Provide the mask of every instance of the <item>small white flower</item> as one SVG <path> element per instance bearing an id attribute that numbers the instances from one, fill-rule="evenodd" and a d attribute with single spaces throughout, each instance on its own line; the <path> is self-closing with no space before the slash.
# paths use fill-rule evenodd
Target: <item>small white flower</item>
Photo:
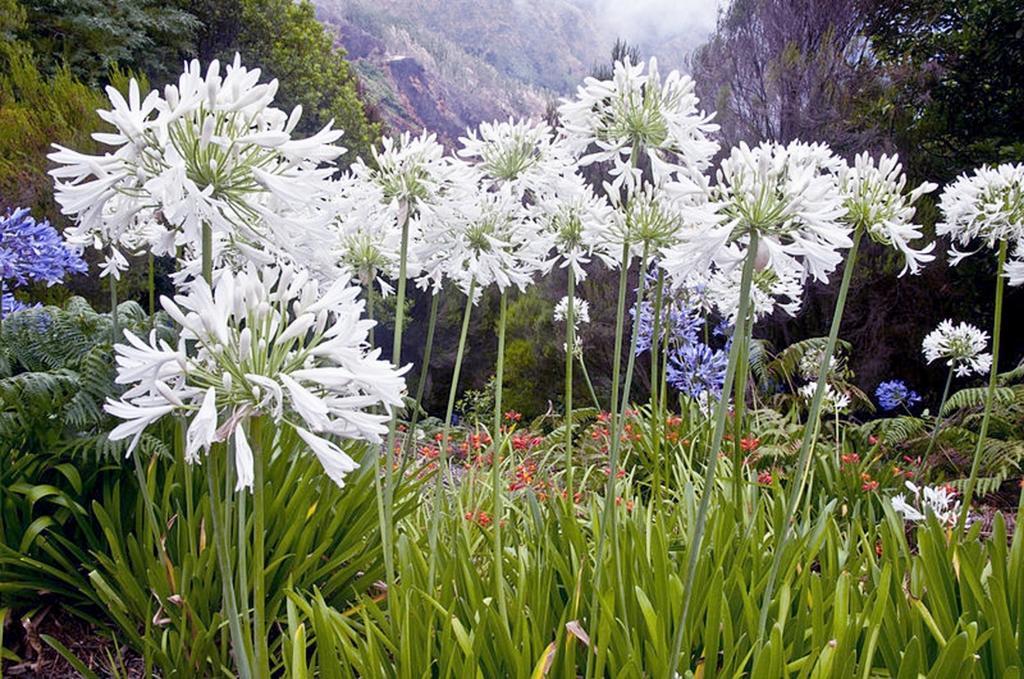
<path id="1" fill-rule="evenodd" d="M 578 328 L 580 324 L 590 324 L 589 303 L 585 300 L 575 297 L 573 299 L 573 310 L 574 326 Z M 555 322 L 565 322 L 568 311 L 568 297 L 564 296 L 556 305 L 553 314 L 553 318 Z"/>
<path id="2" fill-rule="evenodd" d="M 964 174 L 943 190 L 939 203 L 944 218 L 935 226 L 937 235 L 949 235 L 953 243 L 949 253 L 954 264 L 983 248 L 993 248 L 1001 241 L 1008 241 L 1014 260 L 1007 267 L 1007 274 L 1012 285 L 1024 283 L 1024 275 L 1020 274 L 1024 266 L 1024 164 L 1003 164 L 996 167 L 982 166 L 969 175 Z M 961 251 L 976 241 L 981 243 L 974 251 Z"/>
<path id="3" fill-rule="evenodd" d="M 234 443 L 235 449 L 235 467 L 237 475 L 235 490 L 239 491 L 243 489 L 253 490 L 254 482 L 254 460 L 253 453 L 248 441 L 244 424 L 239 424 L 235 429 Z"/>
<path id="4" fill-rule="evenodd" d="M 988 341 L 988 334 L 974 326 L 963 322 L 956 326 L 949 320 L 943 320 L 937 328 L 926 336 L 923 341 L 923 351 L 927 362 L 931 363 L 938 359 L 945 359 L 946 365 L 954 369 L 957 376 L 966 377 L 974 373 L 983 374 L 990 370 L 992 363 L 992 354 L 985 352 Z"/>
<path id="5" fill-rule="evenodd" d="M 186 441 L 185 460 L 191 463 L 197 463 L 199 459 L 199 454 L 200 447 L 208 454 L 213 443 L 218 426 L 217 417 L 216 390 L 210 386 L 206 391 L 200 406 L 186 433 Z"/>
<path id="6" fill-rule="evenodd" d="M 911 503 L 904 494 L 900 494 L 891 499 L 892 508 L 903 517 L 906 522 L 917 522 L 924 521 L 928 515 L 934 515 L 941 524 L 949 526 L 955 523 L 959 514 L 960 504 L 954 492 L 947 488 L 941 487 L 918 486 L 907 480 L 905 484 L 910 493 Z"/>
<path id="7" fill-rule="evenodd" d="M 850 405 L 850 398 L 848 394 L 833 387 L 833 385 L 826 383 L 822 397 L 822 408 L 827 411 L 832 411 L 837 413 L 842 412 L 848 409 Z M 805 402 L 810 404 L 813 399 L 817 384 L 811 383 L 802 386 L 799 391 Z"/>

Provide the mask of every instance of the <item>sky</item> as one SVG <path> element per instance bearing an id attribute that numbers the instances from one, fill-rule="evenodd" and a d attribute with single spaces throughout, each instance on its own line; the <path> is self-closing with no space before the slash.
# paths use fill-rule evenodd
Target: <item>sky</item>
<path id="1" fill-rule="evenodd" d="M 701 42 L 714 30 L 719 4 L 719 0 L 588 0 L 593 4 L 596 15 L 610 32 L 632 42 L 659 41 L 682 36 L 696 44 Z"/>

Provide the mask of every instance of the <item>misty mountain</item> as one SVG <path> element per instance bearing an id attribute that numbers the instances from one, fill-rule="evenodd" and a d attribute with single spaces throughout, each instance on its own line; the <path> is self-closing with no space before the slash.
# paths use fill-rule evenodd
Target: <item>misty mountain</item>
<path id="1" fill-rule="evenodd" d="M 681 67 L 687 54 L 707 33 L 699 22 L 692 23 L 681 13 L 674 20 L 688 24 L 673 30 L 650 31 L 633 21 L 630 15 L 609 11 L 605 0 L 314 0 L 319 18 L 333 30 L 359 75 L 365 95 L 391 130 L 417 132 L 425 127 L 450 144 L 478 122 L 515 116 L 539 116 L 561 96 L 572 93 L 576 85 L 598 65 L 607 62 L 613 42 L 621 35 L 651 36 L 647 41 L 635 40 L 644 55 L 657 54 L 666 65 Z"/>

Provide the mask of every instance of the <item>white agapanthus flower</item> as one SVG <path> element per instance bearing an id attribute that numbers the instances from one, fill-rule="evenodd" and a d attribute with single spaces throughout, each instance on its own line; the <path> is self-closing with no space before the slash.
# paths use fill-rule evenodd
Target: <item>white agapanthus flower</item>
<path id="1" fill-rule="evenodd" d="M 850 396 L 845 392 L 837 389 L 831 384 L 826 383 L 822 397 L 822 407 L 825 411 L 829 411 L 837 413 L 845 411 L 849 408 L 851 401 Z M 813 383 L 808 383 L 799 388 L 799 392 L 804 401 L 809 405 L 813 400 L 817 384 Z"/>
<path id="2" fill-rule="evenodd" d="M 988 341 L 988 334 L 973 325 L 962 322 L 955 326 L 951 320 L 945 320 L 923 339 L 923 351 L 928 364 L 943 358 L 947 366 L 953 368 L 957 376 L 966 377 L 974 373 L 985 374 L 990 370 L 992 363 L 992 355 L 985 351 Z"/>
<path id="3" fill-rule="evenodd" d="M 239 424 L 251 416 L 267 415 L 280 427 L 291 427 L 316 456 L 331 479 L 341 487 L 345 475 L 356 468 L 356 463 L 326 435 L 378 442 L 387 430 L 388 414 L 370 412 L 373 407 L 382 405 L 385 411 L 402 404 L 405 371 L 379 358 L 380 350 L 368 350 L 367 337 L 373 322 L 361 319 L 364 303 L 358 300 L 359 291 L 343 277 L 326 287 L 310 277 L 308 271 L 282 267 L 257 268 L 251 265 L 240 273 L 222 270 L 212 290 L 201 277 L 189 284 L 186 294 L 161 299 L 164 310 L 181 326 L 180 344 L 175 348 L 151 335 L 148 343 L 126 331 L 127 344 L 116 344 L 117 383 L 130 387 L 118 400 L 109 399 L 104 409 L 124 421 L 110 433 L 113 441 L 131 437 L 130 453 L 146 428 L 168 413 L 177 412 L 192 418 L 186 434 L 186 460 L 198 463 L 201 450 L 235 435 L 239 487 L 252 487 L 252 459 L 246 459 L 247 442 L 238 439 Z"/>
<path id="4" fill-rule="evenodd" d="M 1003 164 L 996 167 L 982 166 L 969 175 L 964 174 L 943 190 L 939 203 L 944 218 L 936 225 L 936 234 L 950 236 L 953 245 L 949 252 L 953 265 L 984 248 L 993 248 L 1001 241 L 1008 241 L 1012 259 L 1007 265 L 1006 273 L 1011 285 L 1024 284 L 1024 164 Z M 973 251 L 960 248 L 970 248 L 975 242 L 977 246 Z"/>
<path id="5" fill-rule="evenodd" d="M 597 196 L 583 178 L 575 173 L 555 179 L 535 195 L 535 200 L 527 209 L 527 217 L 536 224 L 542 238 L 549 242 L 560 268 L 571 267 L 577 280 L 583 280 L 586 276 L 584 265 L 589 264 L 595 256 L 611 269 L 617 266 L 619 254 L 615 249 L 609 231 L 614 221 L 612 208 L 605 198 Z"/>
<path id="6" fill-rule="evenodd" d="M 404 133 L 398 137 L 386 137 L 382 139 L 381 147 L 373 149 L 374 162 L 372 166 L 358 160 L 352 167 L 352 173 L 379 187 L 384 203 L 401 202 L 408 204 L 410 216 L 415 216 L 421 209 L 437 203 L 447 193 L 461 187 L 467 175 L 464 168 L 457 163 L 451 163 L 445 155 L 443 146 L 436 141 L 436 135 L 424 133 L 417 137 Z"/>
<path id="7" fill-rule="evenodd" d="M 756 320 L 769 316 L 778 308 L 793 317 L 801 309 L 803 290 L 803 271 L 795 267 L 787 268 L 785 262 L 776 267 L 755 270 L 752 276 L 749 301 L 752 319 Z M 728 268 L 718 268 L 710 270 L 704 275 L 697 274 L 692 276 L 688 288 L 693 289 L 695 285 L 702 290 L 701 303 L 705 309 L 716 312 L 732 325 L 736 323 L 739 310 L 742 270 L 739 266 Z"/>
<path id="8" fill-rule="evenodd" d="M 923 265 L 933 260 L 934 242 L 916 251 L 909 243 L 922 237 L 921 227 L 912 222 L 916 210 L 913 204 L 923 195 L 936 190 L 937 184 L 925 182 L 908 193 L 904 193 L 906 182 L 898 156 L 882 155 L 876 163 L 868 153 L 857 154 L 853 166 L 842 164 L 838 173 L 839 185 L 847 212 L 844 219 L 856 228 L 864 228 L 872 239 L 881 244 L 897 249 L 906 258 L 901 276 L 908 272 L 916 275 Z"/>
<path id="9" fill-rule="evenodd" d="M 288 114 L 272 106 L 278 81 L 260 83 L 260 69 L 247 70 L 238 58 L 222 72 L 218 61 L 211 62 L 204 76 L 198 61 L 188 62 L 176 85 L 167 85 L 162 97 L 156 90 L 142 98 L 137 82 L 131 80 L 127 101 L 115 88 L 107 87 L 113 109 L 98 113 L 116 131 L 93 135 L 114 151 L 96 157 L 59 146 L 49 157 L 57 166 L 49 173 L 55 178 L 55 195 L 63 213 L 77 220 L 67 236 L 77 243 L 117 248 L 125 246 L 125 240 L 140 244 L 139 228 L 149 229 L 149 247 L 159 254 L 172 251 L 175 245 L 197 246 L 203 224 L 251 248 L 265 249 L 276 255 L 305 260 L 317 252 L 313 248 L 293 254 L 297 241 L 317 240 L 331 216 L 323 209 L 333 168 L 326 166 L 346 150 L 334 144 L 343 133 L 329 125 L 311 137 L 299 140 L 292 136 L 301 115 L 301 106 Z"/>
<path id="10" fill-rule="evenodd" d="M 524 198 L 546 190 L 552 183 L 574 172 L 576 165 L 568 146 L 564 141 L 556 139 L 552 130 L 548 125 L 534 121 L 510 119 L 506 122 L 481 123 L 476 130 L 469 130 L 468 135 L 460 139 L 462 146 L 457 155 L 471 164 L 484 176 L 486 181 L 496 184 L 508 184 Z"/>
<path id="11" fill-rule="evenodd" d="M 722 204 L 721 210 L 739 233 L 759 232 L 759 268 L 781 266 L 803 269 L 807 275 L 821 282 L 827 282 L 828 276 L 843 261 L 841 251 L 852 246 L 849 228 L 840 221 L 845 212 L 842 195 L 831 172 L 840 162 L 822 145 L 795 142 L 785 145 L 765 142 L 751 149 L 744 142 L 723 160 L 718 170 L 713 199 Z"/>
<path id="12" fill-rule="evenodd" d="M 525 289 L 536 273 L 548 269 L 551 263 L 547 258 L 551 243 L 542 236 L 536 223 L 526 218 L 519 197 L 508 184 L 488 191 L 478 185 L 478 189 L 473 197 L 453 204 L 450 210 L 431 233 L 424 260 L 425 271 L 418 282 L 424 288 L 432 284 L 436 287 L 443 277 L 451 280 L 465 293 L 472 291 L 475 303 L 482 290 L 493 284 L 503 291 L 512 286 Z"/>
<path id="13" fill-rule="evenodd" d="M 947 488 L 940 487 L 919 486 L 907 480 L 905 484 L 910 493 L 909 502 L 906 495 L 901 493 L 891 499 L 891 504 L 894 510 L 903 517 L 905 521 L 916 523 L 924 521 L 929 513 L 935 516 L 942 525 L 951 525 L 955 523 L 959 514 L 960 504 L 954 492 Z"/>
<path id="14" fill-rule="evenodd" d="M 655 185 L 660 185 L 676 172 L 695 174 L 706 169 L 719 146 L 707 136 L 718 128 L 709 122 L 714 117 L 699 110 L 693 79 L 674 70 L 663 79 L 653 57 L 648 64 L 633 64 L 628 60 L 615 63 L 610 81 L 588 77 L 578 89 L 575 100 L 565 100 L 559 109 L 563 135 L 576 153 L 583 154 L 580 165 L 608 161 L 612 162 L 613 188 L 618 189 L 624 186 L 631 191 L 640 186 L 643 180 L 642 169 L 646 158 Z"/>
<path id="15" fill-rule="evenodd" d="M 806 380 L 817 380 L 822 363 L 827 363 L 826 375 L 831 376 L 845 369 L 845 361 L 842 355 L 838 353 L 826 358 L 825 351 L 825 346 L 820 345 L 811 348 L 803 353 L 798 364 L 799 373 Z"/>
<path id="16" fill-rule="evenodd" d="M 589 306 L 588 302 L 578 297 L 573 297 L 573 314 L 574 326 L 578 327 L 582 324 L 590 324 Z M 564 296 L 555 306 L 553 314 L 553 318 L 555 322 L 565 322 L 568 312 L 568 297 Z"/>
<path id="17" fill-rule="evenodd" d="M 439 233 L 445 230 L 459 207 L 471 203 L 479 176 L 466 164 L 447 156 L 434 135 L 425 133 L 417 137 L 405 133 L 396 138 L 383 138 L 380 149 L 374 148 L 374 163 L 369 165 L 359 160 L 352 166 L 351 176 L 337 183 L 334 203 L 338 216 L 332 225 L 337 239 L 334 254 L 347 270 L 356 270 L 364 284 L 370 269 L 377 268 L 376 278 L 386 294 L 391 289 L 384 279 L 396 280 L 399 275 L 403 223 L 408 228 L 407 278 L 420 278 L 421 287 L 432 283 L 436 293 L 442 283 L 437 266 L 424 276 L 424 268 L 436 253 Z"/>
<path id="18" fill-rule="evenodd" d="M 721 163 L 714 186 L 700 187 L 699 178 L 686 185 L 685 194 L 692 205 L 704 205 L 701 219 L 676 232 L 674 243 L 663 249 L 660 262 L 675 286 L 691 286 L 696 279 L 711 286 L 716 306 L 723 315 L 735 317 L 738 306 L 742 264 L 747 255 L 751 234 L 757 232 L 758 241 L 751 295 L 756 317 L 772 312 L 777 305 L 792 314 L 800 308 L 804 283 L 809 276 L 824 283 L 843 259 L 842 250 L 852 247 L 851 230 L 840 220 L 846 212 L 835 174 L 843 163 L 826 146 L 796 142 L 786 145 L 763 143 L 753 149 L 742 143 Z"/>
<path id="19" fill-rule="evenodd" d="M 390 294 L 393 289 L 388 280 L 396 280 L 400 273 L 402 230 L 399 222 L 406 217 L 402 210 L 408 209 L 396 201 L 385 199 L 381 185 L 351 173 L 346 173 L 334 183 L 335 190 L 331 201 L 335 217 L 330 226 L 334 240 L 322 245 L 333 250 L 333 257 L 342 270 L 365 287 L 375 281 L 384 295 Z M 407 275 L 418 275 L 419 267 L 416 258 L 417 248 L 409 247 L 407 254 Z M 410 216 L 409 231 L 410 241 L 415 241 L 419 233 L 419 220 Z"/>

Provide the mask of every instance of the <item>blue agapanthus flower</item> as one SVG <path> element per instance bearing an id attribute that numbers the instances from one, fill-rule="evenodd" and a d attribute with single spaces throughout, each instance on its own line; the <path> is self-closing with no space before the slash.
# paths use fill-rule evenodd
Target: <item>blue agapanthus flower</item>
<path id="1" fill-rule="evenodd" d="M 58 232 L 48 221 L 38 222 L 31 216 L 27 208 L 7 210 L 0 218 L 0 295 L 3 299 L 1 305 L 4 315 L 25 306 L 10 294 L 10 290 L 35 282 L 44 283 L 48 286 L 61 282 L 68 273 L 84 273 L 88 267 L 76 250 L 68 246 Z"/>
<path id="2" fill-rule="evenodd" d="M 698 340 L 678 347 L 669 357 L 666 378 L 669 384 L 682 393 L 697 399 L 703 394 L 710 394 L 718 398 L 722 392 L 728 360 L 728 350 L 716 350 Z"/>
<path id="3" fill-rule="evenodd" d="M 8 292 L 3 292 L 0 296 L 0 316 L 5 317 L 14 312 L 23 310 L 38 305 L 28 305 L 15 298 L 14 295 Z"/>
<path id="4" fill-rule="evenodd" d="M 668 335 L 670 344 L 680 345 L 696 341 L 703 321 L 698 312 L 687 308 L 678 300 L 667 294 L 663 298 L 660 323 L 658 323 L 659 343 Z M 645 278 L 645 300 L 640 306 L 637 334 L 636 354 L 640 355 L 651 350 L 654 340 L 655 320 L 654 289 L 657 278 L 649 273 Z M 629 310 L 633 318 L 637 316 L 635 306 Z"/>
<path id="5" fill-rule="evenodd" d="M 902 407 L 909 409 L 921 401 L 921 397 L 916 392 L 912 390 L 901 380 L 892 380 L 883 382 L 876 387 L 875 395 L 881 408 L 885 411 L 892 411 Z"/>

